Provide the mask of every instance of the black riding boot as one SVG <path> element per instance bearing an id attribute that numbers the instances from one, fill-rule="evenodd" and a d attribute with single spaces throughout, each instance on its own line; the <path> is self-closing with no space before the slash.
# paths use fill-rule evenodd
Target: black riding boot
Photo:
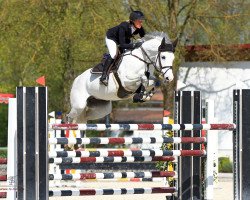
<path id="1" fill-rule="evenodd" d="M 108 75 L 108 71 L 111 64 L 113 63 L 114 59 L 113 59 L 110 57 L 106 59 L 103 67 L 103 72 L 101 77 L 100 78 L 100 82 L 104 84 L 106 87 L 108 84 L 108 77 L 109 79 Z"/>

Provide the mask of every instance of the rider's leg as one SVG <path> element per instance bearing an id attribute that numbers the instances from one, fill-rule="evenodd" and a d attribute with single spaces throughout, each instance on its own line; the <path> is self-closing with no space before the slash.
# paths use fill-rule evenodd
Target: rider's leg
<path id="1" fill-rule="evenodd" d="M 109 68 L 113 62 L 115 60 L 110 57 L 108 57 L 105 61 L 104 63 L 102 75 L 100 78 L 100 82 L 101 82 L 105 85 L 107 86 L 108 84 L 108 72 Z"/>
<path id="2" fill-rule="evenodd" d="M 100 80 L 103 84 L 107 86 L 108 84 L 108 70 L 110 66 L 114 60 L 117 54 L 117 46 L 115 42 L 113 40 L 109 39 L 106 37 L 105 39 L 107 48 L 108 48 L 109 53 L 111 57 L 106 60 L 105 61 L 104 66 L 103 73 L 100 79 Z"/>

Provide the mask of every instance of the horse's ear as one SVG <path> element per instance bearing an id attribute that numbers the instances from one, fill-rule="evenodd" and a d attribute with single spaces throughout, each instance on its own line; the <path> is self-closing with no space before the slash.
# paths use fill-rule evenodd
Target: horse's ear
<path id="1" fill-rule="evenodd" d="M 160 46 L 158 47 L 158 51 L 161 52 L 166 51 L 166 47 L 165 38 L 163 38 Z"/>
<path id="2" fill-rule="evenodd" d="M 176 38 L 172 43 L 172 44 L 174 47 L 175 48 L 176 47 L 178 42 L 178 38 Z"/>
<path id="3" fill-rule="evenodd" d="M 160 46 L 165 46 L 165 37 L 163 37 L 162 41 Z"/>

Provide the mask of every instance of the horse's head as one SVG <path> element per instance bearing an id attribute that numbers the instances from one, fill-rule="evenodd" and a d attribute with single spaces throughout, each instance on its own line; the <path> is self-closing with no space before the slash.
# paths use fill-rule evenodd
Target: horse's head
<path id="1" fill-rule="evenodd" d="M 158 54 L 156 58 L 156 67 L 159 72 L 161 72 L 165 80 L 168 82 L 172 81 L 174 77 L 172 68 L 174 59 L 175 58 L 174 54 L 175 48 L 177 41 L 173 43 L 166 43 L 165 41 L 165 37 L 162 38 L 161 44 L 158 48 Z"/>

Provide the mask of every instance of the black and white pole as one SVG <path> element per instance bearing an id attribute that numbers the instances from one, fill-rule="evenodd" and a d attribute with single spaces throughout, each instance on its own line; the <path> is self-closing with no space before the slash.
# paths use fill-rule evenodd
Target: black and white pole
<path id="1" fill-rule="evenodd" d="M 17 199 L 20 200 L 32 199 L 33 200 L 39 200 L 37 199 L 47 200 L 49 192 L 47 187 L 48 185 L 48 146 L 47 129 L 48 131 L 47 122 L 47 88 L 43 87 L 18 87 L 16 95 L 17 101 L 17 155 L 18 168 L 17 185 Z"/>
<path id="2" fill-rule="evenodd" d="M 177 166 L 176 170 L 178 171 L 178 181 L 176 181 L 176 185 L 178 189 L 178 196 L 172 199 L 178 199 L 182 200 L 189 199 L 201 199 L 202 192 L 201 189 L 201 158 L 199 157 L 196 158 L 192 157 L 179 157 Z M 175 93 L 175 123 L 186 124 L 201 124 L 201 99 L 199 91 L 180 91 Z M 201 134 L 200 129 L 192 129 L 186 130 L 182 129 L 182 131 L 178 131 L 176 137 L 200 137 Z M 200 150 L 201 146 L 198 144 L 179 144 L 174 146 L 178 149 L 185 150 L 189 149 L 190 150 Z"/>
<path id="3" fill-rule="evenodd" d="M 250 151 L 250 112 L 250 90 L 242 89 L 244 90 L 234 90 L 233 95 L 233 122 L 237 124 L 236 130 L 233 133 L 233 142 L 234 172 L 234 200 L 245 200 L 249 199 L 250 195 L 250 180 L 249 176 L 250 172 L 250 163 L 249 159 Z"/>

